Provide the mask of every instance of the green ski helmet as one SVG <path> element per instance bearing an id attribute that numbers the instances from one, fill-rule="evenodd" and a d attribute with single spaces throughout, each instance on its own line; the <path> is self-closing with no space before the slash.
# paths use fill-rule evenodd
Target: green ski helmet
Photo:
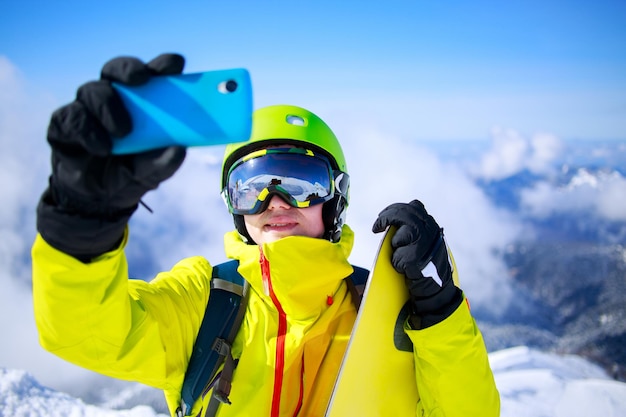
<path id="1" fill-rule="evenodd" d="M 250 153 L 269 146 L 286 145 L 291 145 L 312 150 L 320 153 L 328 158 L 333 168 L 335 192 L 334 197 L 323 204 L 323 218 L 326 231 L 324 237 L 333 242 L 340 240 L 342 227 L 345 221 L 345 214 L 349 199 L 349 178 L 345 158 L 341 147 L 334 133 L 324 121 L 312 112 L 300 107 L 289 105 L 274 105 L 258 109 L 253 114 L 252 131 L 249 141 L 226 145 L 222 166 L 221 185 L 223 196 L 226 191 L 229 170 L 236 161 Z M 240 234 L 251 242 L 253 242 L 246 230 L 242 215 L 233 214 L 235 225 Z"/>

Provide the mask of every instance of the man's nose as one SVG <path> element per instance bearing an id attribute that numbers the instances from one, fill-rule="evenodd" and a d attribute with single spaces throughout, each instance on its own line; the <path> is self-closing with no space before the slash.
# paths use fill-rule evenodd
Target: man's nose
<path id="1" fill-rule="evenodd" d="M 268 209 L 272 210 L 277 209 L 288 209 L 292 207 L 285 201 L 280 197 L 276 195 L 275 195 L 273 196 L 272 196 L 268 205 Z"/>

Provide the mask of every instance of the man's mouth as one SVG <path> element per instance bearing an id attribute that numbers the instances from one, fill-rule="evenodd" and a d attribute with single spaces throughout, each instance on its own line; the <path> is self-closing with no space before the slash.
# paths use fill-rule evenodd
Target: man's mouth
<path id="1" fill-rule="evenodd" d="M 265 224 L 265 229 L 269 231 L 285 231 L 290 230 L 296 227 L 298 223 L 296 222 L 271 222 L 273 223 L 269 223 Z"/>

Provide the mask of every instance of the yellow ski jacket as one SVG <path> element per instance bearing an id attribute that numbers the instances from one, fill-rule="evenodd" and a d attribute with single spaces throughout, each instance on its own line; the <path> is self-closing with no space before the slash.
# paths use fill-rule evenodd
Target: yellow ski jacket
<path id="1" fill-rule="evenodd" d="M 288 237 L 261 247 L 244 243 L 235 231 L 225 235 L 226 255 L 240 261 L 239 271 L 251 285 L 251 294 L 242 326 L 233 344 L 232 352 L 238 364 L 232 380 L 231 405 L 221 405 L 218 417 L 241 416 L 323 416 L 357 315 L 344 279 L 353 271 L 348 259 L 353 243 L 353 233 L 346 225 L 339 243 L 304 237 Z M 128 278 L 124 244 L 87 265 L 53 248 L 38 235 L 32 248 L 34 310 L 42 347 L 75 364 L 115 378 L 140 382 L 163 390 L 172 416 L 180 403 L 182 382 L 210 293 L 211 264 L 202 257 L 186 258 L 150 282 Z M 486 417 L 499 416 L 499 401 L 482 338 L 464 302 L 456 312 L 442 323 L 421 331 L 407 330 L 416 350 L 417 382 L 420 396 L 416 416 Z M 210 392 L 194 404 L 192 416 L 204 416 L 210 397 Z"/>

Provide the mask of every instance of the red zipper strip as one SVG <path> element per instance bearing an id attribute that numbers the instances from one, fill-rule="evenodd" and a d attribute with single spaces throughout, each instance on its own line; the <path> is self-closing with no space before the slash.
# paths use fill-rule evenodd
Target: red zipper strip
<path id="1" fill-rule="evenodd" d="M 279 315 L 276 348 L 274 384 L 271 412 L 271 417 L 279 417 L 281 395 L 285 362 L 285 341 L 287 330 L 287 320 L 286 315 L 277 297 L 273 290 L 270 271 L 269 263 L 265 257 L 262 249 L 260 252 L 260 264 L 264 286 L 268 289 L 270 297 L 278 311 Z"/>

